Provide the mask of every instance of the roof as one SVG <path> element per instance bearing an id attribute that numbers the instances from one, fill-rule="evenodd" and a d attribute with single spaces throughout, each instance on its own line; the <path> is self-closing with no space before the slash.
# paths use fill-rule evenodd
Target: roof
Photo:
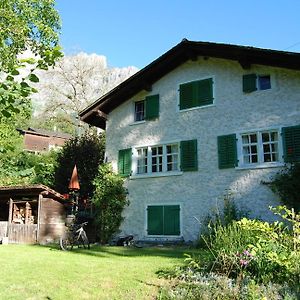
<path id="1" fill-rule="evenodd" d="M 52 189 L 47 186 L 40 184 L 36 184 L 32 185 L 14 186 L 0 186 L 0 197 L 3 196 L 9 196 L 13 194 L 16 195 L 23 196 L 33 195 L 37 195 L 41 193 L 45 195 L 48 195 L 49 197 L 59 201 L 66 201 L 64 197 L 64 196 Z"/>
<path id="2" fill-rule="evenodd" d="M 53 137 L 65 139 L 67 140 L 71 138 L 72 136 L 71 134 L 59 132 L 54 131 L 50 131 L 42 129 L 39 129 L 30 127 L 26 130 L 20 129 L 16 129 L 22 134 L 31 134 L 36 135 L 49 137 Z"/>
<path id="3" fill-rule="evenodd" d="M 180 65 L 189 60 L 196 60 L 198 56 L 220 58 L 238 61 L 242 68 L 249 69 L 252 64 L 271 66 L 296 70 L 300 70 L 300 53 L 282 51 L 235 45 L 217 43 L 189 41 L 185 39 L 184 40 L 158 58 L 141 70 L 123 82 L 79 113 L 81 120 L 91 125 L 105 129 L 106 117 L 110 112 L 123 103 L 142 90 L 151 91 L 152 84 Z"/>

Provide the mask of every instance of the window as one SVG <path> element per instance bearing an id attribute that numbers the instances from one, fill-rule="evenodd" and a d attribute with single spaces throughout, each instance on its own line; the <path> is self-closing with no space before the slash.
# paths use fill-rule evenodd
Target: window
<path id="1" fill-rule="evenodd" d="M 142 174 L 147 173 L 148 169 L 148 150 L 147 148 L 140 148 L 142 149 L 137 149 L 137 172 L 138 174 Z"/>
<path id="2" fill-rule="evenodd" d="M 241 164 L 244 165 L 263 163 L 279 162 L 279 158 L 278 135 L 278 131 L 263 131 L 261 132 L 257 132 L 246 134 L 241 134 L 241 143 L 242 153 L 241 157 L 242 159 Z"/>
<path id="3" fill-rule="evenodd" d="M 167 144 L 169 145 L 164 145 L 145 147 L 136 149 L 137 161 L 137 168 L 136 173 L 138 174 L 157 173 L 175 171 L 179 170 L 178 164 L 179 156 L 178 148 L 178 144 Z"/>
<path id="4" fill-rule="evenodd" d="M 243 92 L 248 93 L 250 93 L 257 90 L 264 90 L 271 89 L 271 79 L 270 75 L 265 75 L 249 74 L 245 74 L 247 75 L 243 75 Z"/>
<path id="5" fill-rule="evenodd" d="M 202 80 L 185 83 L 180 85 L 179 89 L 180 97 L 180 102 L 179 104 L 180 110 L 189 109 L 189 108 L 205 106 L 213 104 L 213 79 L 211 78 L 210 78 Z"/>
<path id="6" fill-rule="evenodd" d="M 146 97 L 145 100 L 135 102 L 134 119 L 135 122 L 138 122 L 146 120 L 151 120 L 155 119 L 159 117 L 159 95 L 152 95 Z"/>
<path id="7" fill-rule="evenodd" d="M 147 207 L 147 229 L 148 235 L 172 235 L 176 236 L 180 235 L 180 205 L 152 205 Z"/>
<path id="8" fill-rule="evenodd" d="M 262 90 L 271 89 L 271 80 L 270 75 L 265 75 L 261 76 L 258 76 L 258 86 L 259 90 Z"/>
<path id="9" fill-rule="evenodd" d="M 167 160 L 167 171 L 174 171 L 178 170 L 178 145 L 176 144 L 172 145 L 167 145 L 166 148 L 167 154 L 166 152 Z"/>
<path id="10" fill-rule="evenodd" d="M 143 121 L 145 118 L 145 102 L 144 100 L 142 101 L 135 102 L 135 116 L 134 121 L 136 122 Z"/>
<path id="11" fill-rule="evenodd" d="M 282 152 L 282 142 L 280 137 L 279 130 L 276 129 L 272 130 L 264 130 L 238 134 L 232 134 L 218 137 L 218 148 L 219 168 L 221 169 L 237 167 L 259 166 L 263 166 L 265 167 L 275 165 L 281 162 Z"/>
<path id="12" fill-rule="evenodd" d="M 118 157 L 118 170 L 120 175 L 125 176 L 129 176 L 132 174 L 137 177 L 140 175 L 159 176 L 176 175 L 180 174 L 179 171 L 198 171 L 198 161 L 197 140 L 188 140 L 184 141 L 150 146 L 140 147 L 119 150 Z"/>

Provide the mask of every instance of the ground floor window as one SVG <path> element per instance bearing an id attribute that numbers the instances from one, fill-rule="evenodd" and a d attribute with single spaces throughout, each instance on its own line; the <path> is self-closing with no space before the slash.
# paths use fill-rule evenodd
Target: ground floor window
<path id="1" fill-rule="evenodd" d="M 147 227 L 148 235 L 180 235 L 180 205 L 152 205 L 147 207 Z"/>

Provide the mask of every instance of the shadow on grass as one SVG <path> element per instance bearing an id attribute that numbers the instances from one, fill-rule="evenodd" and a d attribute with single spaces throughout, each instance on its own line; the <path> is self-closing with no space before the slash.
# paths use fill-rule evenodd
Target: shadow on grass
<path id="1" fill-rule="evenodd" d="M 201 250 L 197 249 L 175 246 L 177 247 L 146 247 L 144 248 L 126 247 L 106 246 L 92 245 L 90 249 L 79 248 L 75 246 L 73 250 L 67 252 L 69 253 L 92 256 L 98 257 L 102 257 L 110 255 L 122 257 L 143 257 L 141 256 L 150 257 L 156 256 L 159 257 L 165 257 L 183 259 L 185 253 L 190 254 L 200 254 Z M 50 245 L 33 245 L 33 247 L 40 247 L 47 248 L 51 251 L 59 251 L 63 253 L 67 253 L 64 251 L 60 250 L 59 246 L 55 244 Z"/>

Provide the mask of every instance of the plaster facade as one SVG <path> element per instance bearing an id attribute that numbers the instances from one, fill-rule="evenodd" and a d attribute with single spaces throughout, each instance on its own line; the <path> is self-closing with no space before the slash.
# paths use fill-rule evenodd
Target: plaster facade
<path id="1" fill-rule="evenodd" d="M 151 92 L 142 91 L 115 109 L 108 115 L 106 135 L 106 158 L 117 171 L 118 151 L 122 149 L 153 145 L 197 139 L 198 147 L 198 171 L 190 172 L 178 172 L 172 176 L 143 177 L 133 176 L 126 178 L 126 186 L 128 190 L 130 203 L 124 213 L 125 219 L 121 227 L 122 234 L 134 234 L 139 239 L 176 239 L 181 238 L 187 241 L 194 241 L 199 237 L 200 224 L 208 214 L 217 206 L 222 207 L 223 197 L 227 190 L 231 191 L 238 207 L 249 212 L 251 217 L 266 219 L 273 219 L 268 207 L 279 203 L 277 198 L 266 185 L 261 184 L 262 180 L 268 182 L 272 176 L 279 171 L 283 163 L 273 167 L 263 168 L 240 168 L 218 169 L 218 159 L 217 136 L 254 130 L 279 129 L 285 126 L 300 125 L 300 71 L 257 65 L 252 65 L 250 70 L 244 70 L 238 62 L 224 59 L 212 58 L 207 59 L 200 57 L 195 61 L 188 61 L 175 69 L 153 84 Z M 180 205 L 180 236 L 151 237 L 147 236 L 147 205 L 160 205 L 173 204 Z M 183 83 L 213 77 L 214 104 L 208 106 L 190 109 L 183 111 L 179 111 L 179 85 Z M 143 100 L 145 96 L 159 94 L 159 119 L 134 123 L 134 101 Z M 242 91 L 242 80 L 243 74 L 254 73 L 271 76 L 271 89 L 256 91 L 248 94 Z"/>

